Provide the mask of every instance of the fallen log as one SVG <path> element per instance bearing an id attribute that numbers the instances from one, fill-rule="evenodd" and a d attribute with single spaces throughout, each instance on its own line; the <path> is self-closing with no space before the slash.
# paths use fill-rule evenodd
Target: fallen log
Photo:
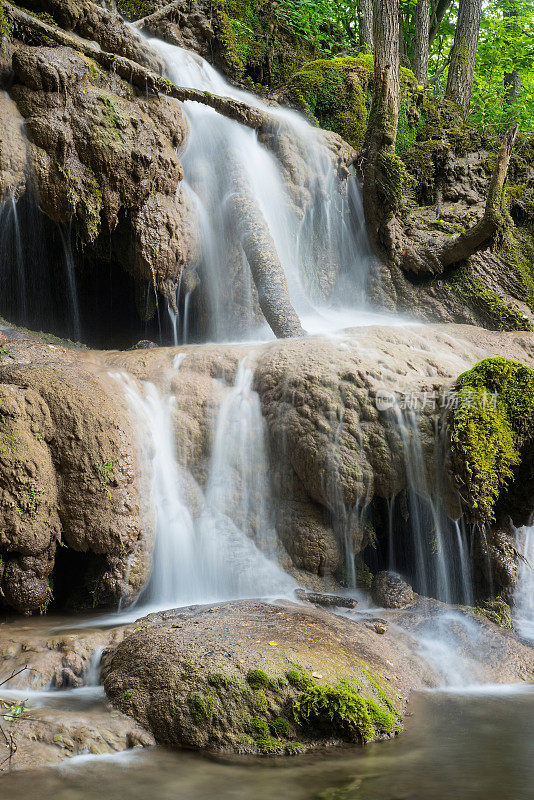
<path id="1" fill-rule="evenodd" d="M 334 607 L 347 608 L 351 609 L 356 607 L 358 602 L 356 599 L 344 596 L 309 591 L 302 589 L 297 589 L 295 595 L 301 600 L 309 602 L 316 605 L 320 605 L 326 607 Z"/>

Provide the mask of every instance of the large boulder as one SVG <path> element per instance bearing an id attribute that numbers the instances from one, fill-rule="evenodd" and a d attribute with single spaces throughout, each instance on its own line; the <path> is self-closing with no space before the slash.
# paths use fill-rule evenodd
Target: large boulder
<path id="1" fill-rule="evenodd" d="M 433 679 L 429 670 L 396 641 L 324 610 L 288 604 L 271 605 L 250 601 L 171 611 L 139 620 L 124 641 L 104 654 L 102 671 L 106 692 L 114 705 L 150 729 L 158 742 L 169 746 L 224 751 L 288 754 L 345 740 L 361 743 L 393 734 L 399 728 L 407 691 Z"/>
<path id="2" fill-rule="evenodd" d="M 443 636 L 444 607 L 434 601 L 420 602 L 410 610 L 393 612 L 394 625 L 362 617 L 341 617 L 322 609 L 285 602 L 272 605 L 251 600 L 207 606 L 177 609 L 139 619 L 121 642 L 105 651 L 102 668 L 105 690 L 112 703 L 151 731 L 158 743 L 173 747 L 213 751 L 288 754 L 345 741 L 361 743 L 390 736 L 400 729 L 403 709 L 411 692 L 436 685 L 442 664 L 434 663 L 432 649 L 421 658 L 421 645 Z M 451 625 L 451 636 L 459 636 L 459 662 L 484 682 L 532 679 L 532 649 L 521 643 L 513 634 L 469 613 L 458 612 Z M 398 625 L 411 631 L 406 635 Z"/>
<path id="3" fill-rule="evenodd" d="M 396 573 L 389 571 L 381 571 L 374 576 L 371 588 L 371 592 L 373 600 L 376 604 L 385 608 L 394 609 L 404 608 L 412 604 L 414 600 L 414 594 L 411 586 Z"/>

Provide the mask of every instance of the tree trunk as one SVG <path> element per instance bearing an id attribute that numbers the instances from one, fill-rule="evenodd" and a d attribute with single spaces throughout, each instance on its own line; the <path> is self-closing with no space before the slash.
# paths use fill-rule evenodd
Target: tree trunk
<path id="1" fill-rule="evenodd" d="M 415 29 L 414 60 L 414 73 L 419 85 L 426 86 L 428 82 L 429 44 L 430 20 L 430 0 L 417 0 L 416 12 Z"/>
<path id="2" fill-rule="evenodd" d="M 369 53 L 373 53 L 373 0 L 358 0 L 357 5 L 358 26 L 360 45 L 363 51 Z"/>
<path id="3" fill-rule="evenodd" d="M 505 22 L 505 26 L 508 34 L 512 35 L 518 31 L 518 27 L 517 19 L 519 14 L 517 0 L 506 0 L 503 10 L 503 14 Z M 519 94 L 521 87 L 521 80 L 517 69 L 513 69 L 512 71 L 504 74 L 504 84 L 508 103 L 513 102 Z"/>
<path id="4" fill-rule="evenodd" d="M 254 283 L 257 289 L 259 304 L 266 320 L 277 338 L 298 337 L 304 334 L 299 318 L 292 305 L 284 272 L 277 253 L 275 245 L 264 217 L 256 201 L 248 180 L 237 163 L 228 152 L 226 165 L 233 175 L 233 191 L 232 200 L 238 227 L 238 236 L 250 269 Z"/>
<path id="5" fill-rule="evenodd" d="M 441 24 L 451 4 L 451 0 L 432 0 L 431 7 L 431 18 L 429 36 L 429 44 L 430 46 L 438 34 Z"/>
<path id="6" fill-rule="evenodd" d="M 458 105 L 466 117 L 470 106 L 481 16 L 482 0 L 460 0 L 457 25 L 454 42 L 451 52 L 451 62 L 449 68 L 445 97 Z"/>
<path id="7" fill-rule="evenodd" d="M 388 225 L 392 218 L 401 194 L 404 169 L 394 150 L 397 132 L 400 97 L 399 26 L 399 0 L 374 0 L 373 9 L 374 61 L 374 83 L 372 104 L 364 144 L 360 158 L 360 169 L 363 181 L 363 203 L 367 229 L 372 247 L 378 255 L 384 247 L 389 252 L 391 248 Z"/>

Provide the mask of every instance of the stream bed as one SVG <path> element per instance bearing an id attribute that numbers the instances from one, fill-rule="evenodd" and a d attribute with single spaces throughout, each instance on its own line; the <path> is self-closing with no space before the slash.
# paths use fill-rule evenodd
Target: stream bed
<path id="1" fill-rule="evenodd" d="M 170 752 L 160 748 L 132 750 L 117 756 L 80 756 L 59 766 L 7 775 L 2 778 L 2 797 L 11 800 L 157 800 L 319 800 L 531 800 L 534 781 L 534 687 L 517 685 L 489 687 L 463 692 L 456 690 L 418 694 L 412 698 L 406 732 L 395 740 L 375 744 L 363 749 L 348 748 L 288 759 L 244 759 L 217 760 L 186 752 Z"/>

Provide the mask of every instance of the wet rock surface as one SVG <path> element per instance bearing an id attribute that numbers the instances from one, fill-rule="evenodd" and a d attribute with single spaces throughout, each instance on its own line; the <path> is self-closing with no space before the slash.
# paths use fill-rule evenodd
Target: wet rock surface
<path id="1" fill-rule="evenodd" d="M 106 632 L 90 629 L 85 631 L 53 630 L 54 623 L 65 628 L 65 619 L 52 618 L 23 623 L 15 619 L 7 619 L 0 622 L 0 652 L 1 660 L 0 681 L 8 681 L 0 686 L 0 705 L 3 729 L 9 741 L 13 736 L 13 754 L 0 768 L 0 772 L 56 764 L 78 755 L 100 755 L 120 752 L 134 747 L 154 745 L 154 738 L 131 718 L 112 709 L 107 703 L 102 687 L 97 685 L 99 669 L 99 654 L 103 647 L 117 642 L 124 633 L 118 628 Z M 3 746 L 1 761 L 9 757 L 9 748 Z"/>
<path id="2" fill-rule="evenodd" d="M 376 604 L 385 608 L 396 609 L 405 608 L 414 602 L 414 594 L 412 588 L 401 576 L 394 572 L 388 571 L 381 571 L 374 576 L 371 588 L 372 599 Z"/>
<path id="3" fill-rule="evenodd" d="M 73 351 L 27 339 L 11 341 L 0 359 L 0 394 L 2 405 L 0 424 L 0 480 L 2 531 L 0 539 L 2 601 L 23 614 L 44 610 L 55 600 L 84 606 L 115 604 L 123 597 L 132 599 L 146 581 L 150 567 L 151 540 L 146 525 L 141 526 L 132 428 L 126 410 L 104 387 Z M 52 575 L 56 562 L 62 567 Z"/>
<path id="4" fill-rule="evenodd" d="M 318 608 L 303 607 L 287 602 L 271 605 L 251 600 L 165 612 L 138 620 L 132 631 L 121 644 L 104 654 L 102 672 L 106 693 L 115 705 L 152 730 L 159 743 L 180 747 L 228 751 L 288 754 L 342 740 L 360 740 L 356 732 L 337 728 L 334 721 L 325 729 L 298 722 L 296 702 L 308 686 L 332 688 L 347 680 L 361 696 L 377 704 L 397 721 L 410 689 L 432 683 L 432 673 L 397 641 L 376 635 L 365 626 Z M 388 733 L 378 726 L 371 738 L 379 738 Z"/>
<path id="5" fill-rule="evenodd" d="M 140 517 L 140 494 L 146 499 L 150 478 L 136 467 L 139 440 L 146 432 L 132 421 L 119 386 L 108 374 L 126 370 L 136 379 L 153 381 L 165 395 L 174 395 L 173 416 L 177 458 L 183 469 L 183 491 L 195 516 L 202 512 L 202 493 L 208 476 L 214 421 L 234 382 L 239 361 L 247 356 L 255 370 L 255 382 L 269 434 L 271 472 L 279 538 L 289 556 L 287 565 L 309 589 L 337 591 L 336 581 L 343 580 L 344 534 L 350 535 L 353 553 L 361 553 L 375 534 L 368 524 L 345 511 L 378 498 L 388 498 L 406 487 L 405 465 L 396 421 L 389 408 L 377 408 L 377 393 L 385 390 L 387 397 L 447 391 L 458 374 L 488 354 L 502 353 L 531 364 L 533 349 L 530 334 L 498 334 L 467 326 L 414 328 L 362 328 L 345 332 L 338 340 L 314 338 L 262 345 L 260 350 L 249 344 L 167 348 L 105 353 L 79 352 L 11 334 L 0 360 L 0 386 L 5 412 L 0 422 L 0 483 L 4 496 L 1 546 L 3 599 L 12 607 L 26 613 L 49 605 L 54 596 L 88 605 L 113 603 L 134 598 L 150 572 L 151 515 Z M 508 538 L 496 537 L 489 543 L 500 585 L 509 589 L 517 561 Z M 428 406 L 419 420 L 422 451 L 430 476 L 435 455 L 434 411 Z M 439 488 L 453 517 L 460 509 L 452 480 L 443 480 Z M 72 582 L 82 585 L 77 602 L 73 585 L 61 587 L 61 574 L 67 582 L 74 569 Z M 57 562 L 59 579 L 53 587 L 49 579 Z"/>
<path id="6" fill-rule="evenodd" d="M 285 602 L 272 605 L 255 601 L 244 601 L 163 612 L 138 620 L 123 640 L 104 654 L 102 674 L 106 691 L 113 704 L 151 730 L 159 744 L 208 750 L 289 754 L 303 748 L 311 748 L 352 738 L 332 721 L 326 729 L 302 722 L 297 711 L 311 685 L 313 693 L 329 692 L 349 683 L 357 687 L 362 697 L 372 698 L 397 718 L 412 691 L 438 685 L 444 663 L 421 656 L 420 645 L 426 633 L 439 639 L 445 606 L 434 601 L 418 600 L 411 611 L 395 612 L 390 621 L 358 615 L 346 619 L 322 609 L 298 606 Z M 466 663 L 483 682 L 532 680 L 534 666 L 533 651 L 512 634 L 470 614 L 451 609 L 451 642 L 455 636 L 462 652 L 458 664 Z M 376 729 L 373 739 L 385 735 Z M 410 637 L 415 633 L 422 638 L 416 642 Z"/>

